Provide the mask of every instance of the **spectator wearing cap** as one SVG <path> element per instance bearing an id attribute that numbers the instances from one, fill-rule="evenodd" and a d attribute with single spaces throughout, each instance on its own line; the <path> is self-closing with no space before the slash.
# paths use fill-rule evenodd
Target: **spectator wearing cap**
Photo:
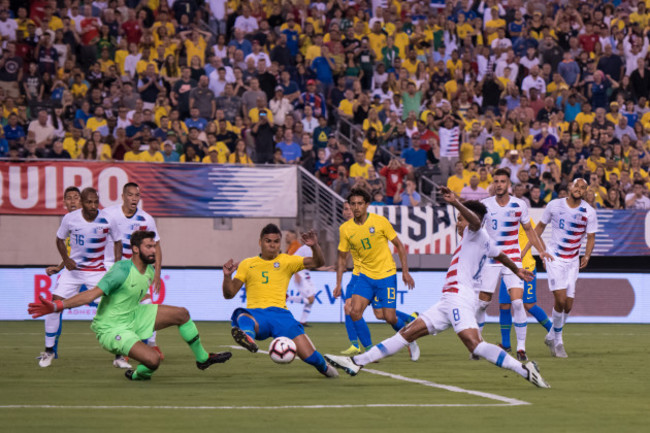
<path id="1" fill-rule="evenodd" d="M 306 82 L 307 90 L 301 94 L 301 100 L 304 105 L 311 105 L 314 115 L 317 116 L 323 115 L 323 116 L 327 117 L 326 101 L 322 94 L 318 93 L 316 89 L 316 80 L 311 79 Z"/>
<path id="2" fill-rule="evenodd" d="M 176 150 L 174 143 L 170 140 L 165 140 L 163 143 L 163 150 L 162 154 L 164 162 L 168 163 L 173 162 L 179 162 L 180 156 Z"/>
<path id="3" fill-rule="evenodd" d="M 279 85 L 275 87 L 275 93 L 273 97 L 269 103 L 269 107 L 272 114 L 272 118 L 275 125 L 280 126 L 285 125 L 285 119 L 291 114 L 293 110 L 293 106 L 290 101 L 285 95 L 283 86 Z"/>

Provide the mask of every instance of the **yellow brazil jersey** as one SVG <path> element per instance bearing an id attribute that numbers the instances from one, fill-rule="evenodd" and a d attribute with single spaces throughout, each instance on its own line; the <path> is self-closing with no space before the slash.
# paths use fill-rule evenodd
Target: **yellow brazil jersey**
<path id="1" fill-rule="evenodd" d="M 68 151 L 72 159 L 77 159 L 82 149 L 86 142 L 86 140 L 82 138 L 78 138 L 80 139 L 76 141 L 71 137 L 69 137 L 64 139 L 63 145 L 64 149 Z"/>
<path id="2" fill-rule="evenodd" d="M 403 32 L 399 32 L 394 35 L 394 42 L 395 46 L 400 50 L 398 54 L 400 58 L 405 59 L 406 55 L 406 49 L 410 43 L 409 36 Z"/>
<path id="3" fill-rule="evenodd" d="M 468 182 L 464 176 L 462 179 L 457 177 L 456 175 L 453 175 L 448 178 L 447 183 L 447 188 L 448 188 L 452 191 L 458 195 L 460 195 L 461 191 L 464 187 L 468 185 Z"/>
<path id="4" fill-rule="evenodd" d="M 354 101 L 350 101 L 346 99 L 342 99 L 339 105 L 338 109 L 348 116 L 352 116 L 354 115 L 353 110 L 353 105 Z"/>
<path id="5" fill-rule="evenodd" d="M 132 151 L 130 151 L 125 153 L 123 160 L 126 161 L 142 161 L 142 156 L 144 152 L 141 152 L 137 154 Z"/>
<path id="6" fill-rule="evenodd" d="M 522 265 L 524 269 L 531 271 L 531 272 L 535 270 L 536 264 L 535 260 L 532 255 L 531 247 L 527 252 L 522 258 Z M 529 241 L 525 230 L 521 224 L 519 230 L 519 247 L 522 252 Z M 531 228 L 535 228 L 535 224 L 532 219 L 530 220 Z"/>
<path id="7" fill-rule="evenodd" d="M 294 274 L 304 269 L 304 258 L 299 256 L 292 256 L 285 254 L 279 254 L 275 259 L 265 260 L 258 256 L 245 259 L 239 264 L 235 278 L 244 283 L 246 289 L 247 303 L 247 308 L 263 308 L 276 307 L 286 309 L 286 298 L 288 286 L 291 278 Z"/>
<path id="8" fill-rule="evenodd" d="M 500 157 L 503 158 L 505 154 L 506 151 L 511 149 L 511 145 L 509 140 L 505 137 L 503 136 L 499 139 L 493 136 L 494 148 L 495 151 L 498 152 Z"/>
<path id="9" fill-rule="evenodd" d="M 103 127 L 107 127 L 107 120 L 105 119 L 99 119 L 95 117 L 90 117 L 87 122 L 86 124 L 86 128 L 87 128 L 94 132 L 98 130 L 98 128 Z"/>
<path id="10" fill-rule="evenodd" d="M 379 34 L 371 33 L 367 36 L 368 38 L 370 47 L 374 52 L 376 56 L 377 61 L 381 61 L 383 57 L 381 51 L 384 46 L 386 46 L 386 36 L 382 33 Z"/>
<path id="11" fill-rule="evenodd" d="M 593 113 L 587 114 L 583 112 L 581 112 L 576 115 L 575 120 L 579 125 L 581 130 L 582 130 L 584 124 L 587 123 L 593 123 L 595 119 L 595 114 Z"/>
<path id="12" fill-rule="evenodd" d="M 116 63 L 118 67 L 118 72 L 122 75 L 126 74 L 125 73 L 124 68 L 126 57 L 128 56 L 129 52 L 125 50 L 120 49 L 115 52 L 115 63 Z"/>
<path id="13" fill-rule="evenodd" d="M 143 162 L 164 162 L 164 158 L 161 152 L 157 151 L 152 155 L 149 151 L 146 151 L 139 154 L 140 158 L 139 160 Z"/>
<path id="14" fill-rule="evenodd" d="M 338 250 L 345 252 L 350 251 L 354 260 L 355 254 L 359 261 L 354 263 L 356 268 L 358 264 L 359 272 L 372 279 L 382 279 L 396 274 L 396 266 L 388 242 L 394 239 L 397 235 L 391 223 L 385 218 L 376 214 L 368 213 L 365 224 L 359 225 L 352 219 L 342 224 L 339 230 L 340 238 Z"/>

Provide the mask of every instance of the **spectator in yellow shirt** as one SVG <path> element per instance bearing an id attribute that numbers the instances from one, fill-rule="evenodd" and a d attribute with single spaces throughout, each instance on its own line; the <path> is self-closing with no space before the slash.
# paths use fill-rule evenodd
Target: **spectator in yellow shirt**
<path id="1" fill-rule="evenodd" d="M 164 158 L 160 150 L 160 144 L 157 138 L 150 138 L 148 142 L 149 146 L 148 150 L 139 154 L 140 158 L 140 161 L 145 162 L 164 162 Z"/>
<path id="2" fill-rule="evenodd" d="M 253 163 L 246 151 L 246 144 L 244 140 L 239 139 L 236 144 L 235 151 L 228 156 L 228 162 L 232 164 L 241 164 L 252 165 Z"/>
<path id="3" fill-rule="evenodd" d="M 452 191 L 459 197 L 463 188 L 469 184 L 465 176 L 464 171 L 464 164 L 460 161 L 456 161 L 454 168 L 454 174 L 448 178 L 447 183 L 447 187 Z"/>
<path id="4" fill-rule="evenodd" d="M 124 157 L 124 161 L 138 162 L 142 160 L 142 156 L 143 152 L 140 150 L 141 142 L 140 138 L 135 138 L 131 147 L 131 151 L 125 153 Z"/>
<path id="5" fill-rule="evenodd" d="M 350 170 L 350 178 L 354 178 L 361 177 L 364 179 L 368 179 L 370 177 L 368 172 L 371 166 L 367 161 L 365 152 L 360 150 L 355 153 L 355 163 L 351 165 Z"/>
<path id="6" fill-rule="evenodd" d="M 72 128 L 72 136 L 64 139 L 63 144 L 64 149 L 69 153 L 72 159 L 77 159 L 79 156 L 84 145 L 86 141 L 82 136 L 82 130 L 78 128 Z"/>

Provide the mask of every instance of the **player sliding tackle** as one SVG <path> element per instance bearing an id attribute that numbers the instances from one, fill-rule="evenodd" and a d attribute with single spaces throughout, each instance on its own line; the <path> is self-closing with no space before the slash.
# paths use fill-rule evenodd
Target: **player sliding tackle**
<path id="1" fill-rule="evenodd" d="M 394 354 L 406 347 L 415 340 L 428 334 L 435 335 L 452 326 L 460 339 L 470 352 L 500 367 L 512 370 L 539 387 L 546 388 L 550 387 L 542 378 L 535 362 L 523 364 L 495 345 L 482 341 L 475 316 L 477 297 L 475 289 L 480 287 L 483 267 L 488 257 L 494 257 L 519 277 L 530 282 L 534 276 L 531 272 L 517 267 L 515 263 L 499 250 L 481 224 L 487 210 L 484 204 L 476 201 L 468 201 L 462 204 L 448 188 L 442 187 L 441 192 L 445 200 L 459 211 L 457 226 L 457 232 L 462 238 L 455 252 L 447 274 L 440 301 L 392 337 L 380 343 L 364 354 L 355 356 L 351 358 L 331 355 L 325 355 L 326 360 L 331 364 L 342 369 L 352 376 L 356 375 L 363 366 Z"/>
<path id="2" fill-rule="evenodd" d="M 149 380 L 160 364 L 160 353 L 140 341 L 151 337 L 153 331 L 177 325 L 182 338 L 187 342 L 195 356 L 197 368 L 203 370 L 216 363 L 223 363 L 231 357 L 231 352 L 213 353 L 207 354 L 200 341 L 198 331 L 186 308 L 152 304 L 139 304 L 147 293 L 155 275 L 154 268 L 150 265 L 155 262 L 156 243 L 154 239 L 156 235 L 153 231 L 137 231 L 132 234 L 130 241 L 133 254 L 132 259 L 116 262 L 94 288 L 76 295 L 68 299 L 51 302 L 41 297 L 37 303 L 29 303 L 28 313 L 34 318 L 87 304 L 101 296 L 102 298 L 91 326 L 101 346 L 106 350 L 117 355 L 126 355 L 142 363 L 134 370 L 127 370 L 124 375 L 131 380 Z"/>
<path id="3" fill-rule="evenodd" d="M 281 231 L 275 224 L 269 224 L 262 229 L 259 242 L 261 253 L 257 256 L 245 259 L 237 265 L 230 259 L 223 267 L 223 280 L 222 287 L 224 298 L 232 299 L 245 284 L 247 304 L 246 308 L 237 308 L 232 315 L 232 336 L 238 344 L 253 353 L 258 352 L 258 346 L 255 340 L 264 340 L 270 337 L 286 337 L 295 341 L 298 356 L 305 362 L 313 366 L 322 374 L 328 377 L 339 377 L 336 369 L 328 365 L 322 355 L 317 351 L 301 325 L 292 315 L 286 306 L 287 289 L 292 276 L 304 269 L 316 269 L 325 263 L 316 233 L 312 231 L 301 235 L 302 243 L 312 250 L 312 257 L 292 256 L 280 253 L 281 243 Z"/>

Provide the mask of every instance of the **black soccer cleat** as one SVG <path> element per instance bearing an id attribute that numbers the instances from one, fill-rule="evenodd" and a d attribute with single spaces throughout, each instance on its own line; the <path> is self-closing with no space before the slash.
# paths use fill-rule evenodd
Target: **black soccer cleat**
<path id="1" fill-rule="evenodd" d="M 500 343 L 498 343 L 498 347 L 499 347 L 505 351 L 505 352 L 510 353 L 512 352 L 512 348 L 510 347 L 506 347 L 504 346 Z"/>
<path id="2" fill-rule="evenodd" d="M 248 335 L 238 327 L 233 327 L 231 331 L 232 336 L 235 342 L 249 351 L 255 354 L 259 350 L 258 346 L 254 340 Z"/>
<path id="3" fill-rule="evenodd" d="M 220 352 L 218 353 L 210 353 L 208 359 L 204 362 L 196 362 L 197 368 L 204 370 L 214 364 L 220 363 L 224 363 L 229 360 L 232 356 L 232 352 Z"/>
<path id="4" fill-rule="evenodd" d="M 133 377 L 134 371 L 133 369 L 129 369 L 125 371 L 125 377 L 129 380 L 134 380 Z"/>

